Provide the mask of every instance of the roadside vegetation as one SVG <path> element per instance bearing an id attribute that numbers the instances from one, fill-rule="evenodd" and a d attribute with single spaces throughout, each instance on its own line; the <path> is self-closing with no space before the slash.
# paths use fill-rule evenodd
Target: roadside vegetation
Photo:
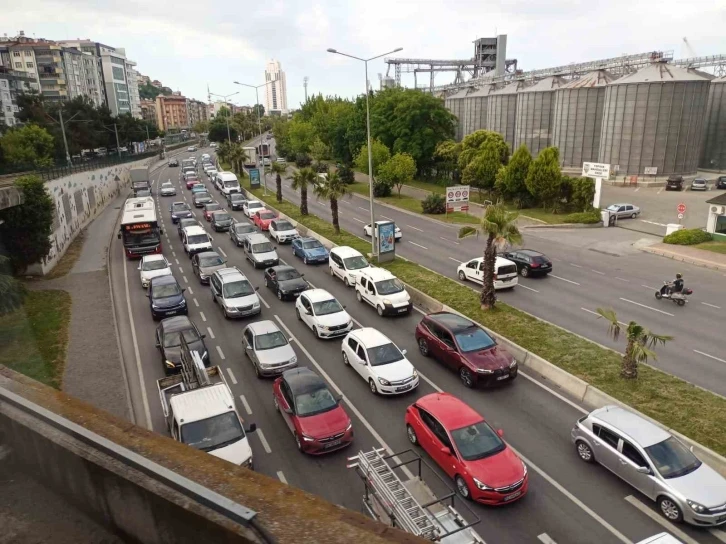
<path id="1" fill-rule="evenodd" d="M 663 242 L 668 244 L 681 245 L 696 245 L 712 241 L 712 236 L 708 233 L 700 229 L 695 229 L 683 229 L 674 232 L 664 237 Z"/>
<path id="2" fill-rule="evenodd" d="M 726 242 L 722 241 L 710 241 L 708 242 L 700 243 L 694 246 L 695 248 L 722 254 L 726 254 Z"/>

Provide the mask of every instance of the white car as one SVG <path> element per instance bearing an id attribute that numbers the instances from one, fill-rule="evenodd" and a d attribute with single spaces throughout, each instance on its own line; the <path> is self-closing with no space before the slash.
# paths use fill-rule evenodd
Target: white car
<path id="1" fill-rule="evenodd" d="M 258 211 L 265 209 L 265 205 L 261 201 L 253 200 L 248 200 L 243 206 L 243 212 L 248 218 L 252 219 L 255 213 Z"/>
<path id="2" fill-rule="evenodd" d="M 163 196 L 174 196 L 178 193 L 176 193 L 176 189 L 172 183 L 170 182 L 164 182 L 161 186 L 160 191 L 160 195 Z"/>
<path id="3" fill-rule="evenodd" d="M 196 147 L 194 146 L 190 146 L 187 148 L 187 152 L 194 152 L 196 151 Z"/>
<path id="4" fill-rule="evenodd" d="M 276 162 L 284 164 L 286 163 L 286 159 L 283 157 L 278 157 L 276 160 Z"/>
<path id="5" fill-rule="evenodd" d="M 148 287 L 152 278 L 161 276 L 172 275 L 171 265 L 163 255 L 156 254 L 152 255 L 147 255 L 143 256 L 138 268 L 140 275 L 141 284 L 144 289 L 148 288 Z"/>
<path id="6" fill-rule="evenodd" d="M 409 313 L 413 306 L 410 297 L 402 283 L 389 271 L 383 268 L 372 268 L 360 272 L 355 287 L 357 301 L 368 303 L 376 309 L 379 316 Z"/>
<path id="7" fill-rule="evenodd" d="M 200 226 L 190 226 L 182 230 L 182 241 L 185 253 L 191 258 L 194 254 L 206 251 L 213 251 L 210 237 L 204 228 Z"/>
<path id="8" fill-rule="evenodd" d="M 327 290 L 315 288 L 302 292 L 295 302 L 295 309 L 297 317 L 311 329 L 318 339 L 332 338 L 346 335 L 353 328 L 353 322 L 351 317 L 340 303 Z"/>
<path id="9" fill-rule="evenodd" d="M 206 171 L 206 173 L 208 177 L 208 179 L 213 180 L 215 180 L 218 173 L 216 167 L 212 167 L 212 168 Z"/>
<path id="10" fill-rule="evenodd" d="M 395 241 L 399 241 L 402 237 L 402 233 L 401 229 L 397 226 L 395 226 L 394 237 Z M 372 231 L 371 226 L 372 225 L 368 224 L 364 226 L 364 234 L 369 237 L 373 236 L 372 235 Z M 389 223 L 386 221 L 376 221 L 376 225 L 384 224 Z"/>
<path id="11" fill-rule="evenodd" d="M 374 328 L 367 327 L 350 332 L 342 342 L 342 355 L 344 364 L 351 366 L 368 384 L 372 393 L 377 394 L 392 395 L 404 393 L 415 389 L 419 384 L 419 377 L 415 368 L 405 356 L 407 350 L 401 350 L 386 336 Z"/>
<path id="12" fill-rule="evenodd" d="M 203 153 L 205 154 L 202 154 L 201 158 L 202 160 L 209 159 L 210 159 L 210 155 L 207 153 Z"/>
<path id="13" fill-rule="evenodd" d="M 217 143 L 215 142 L 211 142 L 210 144 L 210 148 L 215 148 L 217 147 Z"/>
<path id="14" fill-rule="evenodd" d="M 269 227 L 269 236 L 278 243 L 291 243 L 295 238 L 299 237 L 299 233 L 289 221 L 285 219 L 275 219 L 270 222 Z"/>
<path id="15" fill-rule="evenodd" d="M 370 270 L 371 266 L 360 252 L 348 246 L 340 246 L 330 250 L 328 262 L 330 275 L 340 277 L 346 286 L 354 286 L 360 273 L 365 270 Z"/>
<path id="16" fill-rule="evenodd" d="M 271 161 L 270 159 L 265 157 L 265 158 L 262 159 L 262 163 L 264 166 L 268 166 L 271 165 Z"/>
<path id="17" fill-rule="evenodd" d="M 494 288 L 497 290 L 514 288 L 518 283 L 517 268 L 514 262 L 501 257 L 496 257 L 495 268 Z M 461 264 L 457 269 L 458 278 L 462 281 L 471 281 L 482 284 L 483 282 L 483 257 L 479 257 Z"/>

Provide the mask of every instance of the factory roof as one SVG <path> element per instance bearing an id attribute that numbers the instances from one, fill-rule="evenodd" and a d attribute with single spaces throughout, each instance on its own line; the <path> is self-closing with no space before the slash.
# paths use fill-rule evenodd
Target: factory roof
<path id="1" fill-rule="evenodd" d="M 655 83 L 701 81 L 708 81 L 707 77 L 695 70 L 688 69 L 675 66 L 662 62 L 656 62 L 634 73 L 625 76 L 611 83 L 613 85 L 647 83 Z"/>

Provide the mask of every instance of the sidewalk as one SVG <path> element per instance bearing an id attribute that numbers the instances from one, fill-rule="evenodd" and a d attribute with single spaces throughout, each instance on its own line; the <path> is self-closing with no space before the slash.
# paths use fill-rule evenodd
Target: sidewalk
<path id="1" fill-rule="evenodd" d="M 646 252 L 707 268 L 726 271 L 726 255 L 690 247 L 670 244 L 658 243 L 645 247 L 640 248 Z"/>

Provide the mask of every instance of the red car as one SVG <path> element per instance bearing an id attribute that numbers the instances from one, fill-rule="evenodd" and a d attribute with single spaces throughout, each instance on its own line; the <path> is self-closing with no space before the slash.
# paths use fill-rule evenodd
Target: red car
<path id="1" fill-rule="evenodd" d="M 223 209 L 219 203 L 213 202 L 204 205 L 204 209 L 203 214 L 206 221 L 210 222 L 212 218 L 212 213 L 218 211 L 222 211 Z"/>
<path id="2" fill-rule="evenodd" d="M 263 209 L 256 212 L 253 217 L 253 222 L 260 230 L 264 231 L 268 231 L 271 221 L 277 218 L 276 214 L 268 209 Z"/>
<path id="3" fill-rule="evenodd" d="M 302 452 L 312 454 L 324 454 L 350 445 L 353 440 L 352 422 L 341 404 L 341 398 L 331 392 L 327 385 L 317 374 L 304 366 L 285 371 L 273 383 L 273 399 L 275 407 L 281 414 L 296 441 L 297 448 Z"/>
<path id="4" fill-rule="evenodd" d="M 523 497 L 528 491 L 528 473 L 526 465 L 522 461 L 502 439 L 503 431 L 492 429 L 482 416 L 462 401 L 450 394 L 444 392 L 426 395 L 407 408 L 405 419 L 408 438 L 412 444 L 421 446 L 454 481 L 457 491 L 463 498 L 489 505 L 499 505 L 511 503 Z"/>
<path id="5" fill-rule="evenodd" d="M 457 314 L 446 312 L 437 312 L 425 316 L 416 327 L 415 335 L 421 354 L 426 357 L 432 356 L 456 372 L 466 387 L 474 387 L 480 383 L 487 385 L 510 381 L 516 378 L 518 371 L 517 361 L 505 348 L 498 346 L 495 340 L 477 324 Z"/>
<path id="6" fill-rule="evenodd" d="M 191 190 L 195 184 L 201 184 L 199 180 L 200 179 L 196 179 L 192 178 L 194 179 L 189 179 L 186 181 L 186 185 L 187 189 Z"/>

